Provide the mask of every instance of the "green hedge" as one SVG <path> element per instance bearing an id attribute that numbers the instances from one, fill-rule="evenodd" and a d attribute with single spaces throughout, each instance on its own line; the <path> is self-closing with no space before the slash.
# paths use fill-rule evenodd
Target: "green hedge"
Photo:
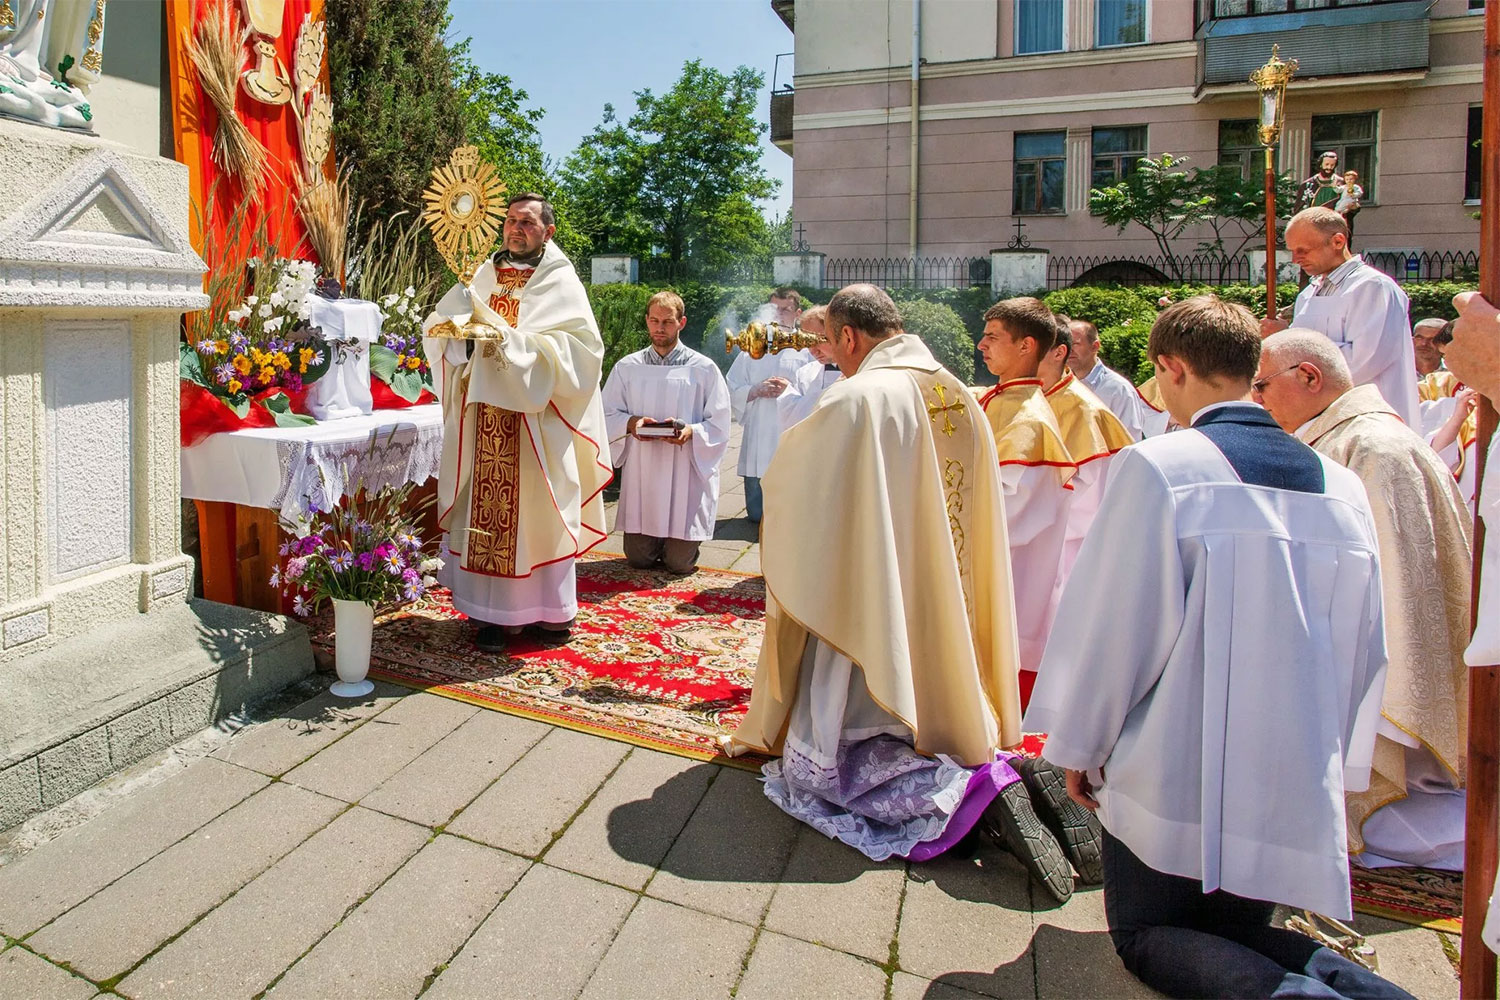
<path id="1" fill-rule="evenodd" d="M 918 336 L 927 344 L 938 361 L 965 384 L 971 384 L 974 376 L 974 341 L 959 314 L 948 305 L 917 299 L 908 299 L 898 303 L 905 331 Z"/>

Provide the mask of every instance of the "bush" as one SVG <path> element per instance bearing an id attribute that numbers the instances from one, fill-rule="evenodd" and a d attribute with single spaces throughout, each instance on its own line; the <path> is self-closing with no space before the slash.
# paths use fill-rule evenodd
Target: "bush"
<path id="1" fill-rule="evenodd" d="M 937 359 L 955 376 L 966 384 L 972 383 L 974 375 L 974 339 L 965 328 L 964 322 L 954 309 L 946 305 L 914 298 L 898 303 L 906 332 L 917 336 L 925 342 Z"/>
<path id="2" fill-rule="evenodd" d="M 1043 300 L 1053 311 L 1063 313 L 1074 319 L 1085 320 L 1092 323 L 1100 330 L 1121 326 L 1130 321 L 1143 322 L 1149 327 L 1157 312 L 1154 298 L 1146 299 L 1130 288 L 1078 286 L 1047 293 Z"/>
<path id="3" fill-rule="evenodd" d="M 1453 308 L 1451 300 L 1453 296 L 1462 291 L 1473 290 L 1475 285 L 1452 281 L 1430 281 L 1426 282 L 1414 282 L 1403 286 L 1410 300 L 1409 313 L 1413 324 L 1424 318 L 1435 317 L 1447 320 L 1456 318 L 1457 314 Z"/>
<path id="4" fill-rule="evenodd" d="M 1100 330 L 1100 358 L 1106 366 L 1124 375 L 1138 385 L 1153 376 L 1154 369 L 1146 354 L 1151 324 L 1143 322 L 1131 321 L 1125 324 Z"/>
<path id="5" fill-rule="evenodd" d="M 608 377 L 610 370 L 622 357 L 642 349 L 650 343 L 644 322 L 647 303 L 655 290 L 644 286 L 619 284 L 613 285 L 586 286 L 592 310 L 599 326 L 605 349 L 605 354 L 601 380 Z"/>

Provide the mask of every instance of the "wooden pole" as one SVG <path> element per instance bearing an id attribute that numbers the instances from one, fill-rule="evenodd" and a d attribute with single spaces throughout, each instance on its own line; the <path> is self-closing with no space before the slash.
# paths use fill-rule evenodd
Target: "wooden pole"
<path id="1" fill-rule="evenodd" d="M 1266 252 L 1265 277 L 1267 297 L 1267 318 L 1277 318 L 1278 312 L 1276 293 L 1277 262 L 1276 255 L 1276 215 L 1275 192 L 1274 148 L 1268 145 L 1265 149 L 1265 165 L 1264 178 L 1266 221 Z"/>
<path id="2" fill-rule="evenodd" d="M 1468 1000 L 1496 1000 L 1496 955 L 1485 946 L 1480 937 L 1496 875 L 1500 825 L 1497 807 L 1500 803 L 1500 665 L 1486 665 L 1470 670 L 1467 769 L 1467 801 L 1460 995 Z M 1480 292 L 1492 303 L 1500 303 L 1500 3 L 1489 3 L 1485 7 L 1483 81 Z M 1478 407 L 1476 449 L 1476 482 L 1483 488 L 1486 458 L 1497 417 L 1493 401 L 1480 396 Z M 1471 626 L 1478 622 L 1485 523 L 1475 515 Z"/>

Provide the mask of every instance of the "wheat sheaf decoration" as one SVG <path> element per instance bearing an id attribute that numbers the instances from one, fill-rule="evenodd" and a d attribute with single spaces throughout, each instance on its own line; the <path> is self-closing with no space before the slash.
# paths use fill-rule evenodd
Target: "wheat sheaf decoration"
<path id="1" fill-rule="evenodd" d="M 497 175 L 494 166 L 481 160 L 476 146 L 461 146 L 452 153 L 447 164 L 434 167 L 430 185 L 423 193 L 423 217 L 443 258 L 465 284 L 471 280 L 479 264 L 489 256 L 504 220 L 506 187 Z"/>
<path id="2" fill-rule="evenodd" d="M 234 5 L 231 1 L 207 4 L 203 16 L 192 29 L 184 33 L 184 48 L 197 73 L 200 86 L 217 113 L 218 122 L 211 145 L 211 157 L 218 166 L 238 179 L 243 189 L 253 197 L 258 193 L 266 169 L 268 151 L 250 132 L 235 110 L 236 96 L 241 68 L 244 36 Z"/>
<path id="3" fill-rule="evenodd" d="M 290 104 L 297 122 L 301 167 L 298 179 L 297 208 L 303 220 L 309 239 L 328 276 L 342 277 L 346 262 L 346 239 L 351 205 L 347 172 L 341 171 L 331 179 L 324 168 L 331 150 L 333 119 L 331 100 L 320 85 L 320 75 L 327 47 L 326 23 L 305 14 L 295 43 L 293 74 L 294 95 Z"/>

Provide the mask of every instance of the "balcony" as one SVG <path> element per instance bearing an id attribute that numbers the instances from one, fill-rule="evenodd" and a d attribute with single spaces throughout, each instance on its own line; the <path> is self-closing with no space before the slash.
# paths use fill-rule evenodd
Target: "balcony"
<path id="1" fill-rule="evenodd" d="M 769 121 L 771 142 L 786 153 L 792 156 L 793 142 L 794 90 L 791 81 L 794 75 L 793 62 L 793 53 L 782 53 L 777 56 L 774 68 L 771 88 Z"/>
<path id="2" fill-rule="evenodd" d="M 1273 43 L 1281 43 L 1283 56 L 1299 59 L 1299 78 L 1377 74 L 1428 69 L 1429 0 L 1344 0 L 1336 7 L 1328 0 L 1196 0 L 1197 38 L 1203 42 L 1203 82 L 1208 85 L 1245 82 L 1249 74 L 1265 62 Z"/>

